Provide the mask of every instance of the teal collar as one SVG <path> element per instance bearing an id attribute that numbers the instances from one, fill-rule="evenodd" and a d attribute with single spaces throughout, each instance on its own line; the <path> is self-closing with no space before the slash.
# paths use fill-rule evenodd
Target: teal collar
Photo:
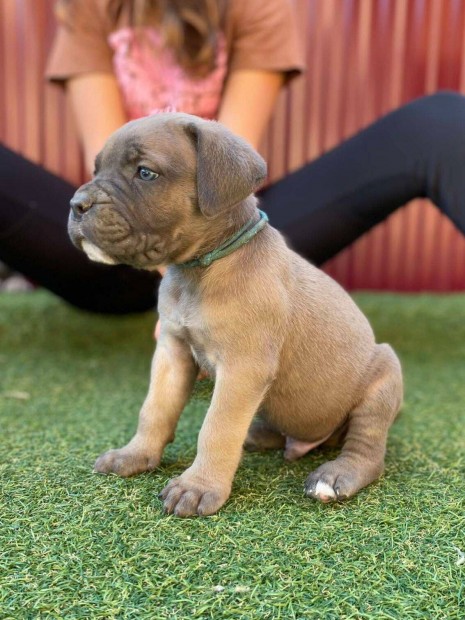
<path id="1" fill-rule="evenodd" d="M 260 219 L 255 224 L 251 226 L 252 222 L 248 222 L 238 231 L 231 237 L 215 249 L 198 258 L 187 261 L 178 265 L 185 267 L 207 267 L 214 261 L 230 254 L 249 241 L 265 226 L 268 221 L 268 215 L 259 209 Z"/>

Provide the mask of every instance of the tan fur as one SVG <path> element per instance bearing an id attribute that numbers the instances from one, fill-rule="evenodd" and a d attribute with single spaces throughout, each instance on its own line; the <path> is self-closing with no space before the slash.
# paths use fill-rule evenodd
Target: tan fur
<path id="1" fill-rule="evenodd" d="M 337 283 L 288 248 L 281 234 L 268 224 L 246 245 L 206 267 L 187 268 L 178 264 L 213 249 L 251 219 L 258 220 L 256 200 L 251 194 L 264 176 L 264 162 L 247 144 L 217 124 L 181 114 L 167 114 L 131 122 L 112 136 L 99 157 L 99 170 L 94 180 L 77 191 L 69 224 L 70 236 L 79 248 L 85 238 L 112 259 L 150 270 L 166 262 L 169 266 L 159 290 L 159 308 L 162 330 L 154 357 L 149 392 L 141 411 L 137 433 L 125 448 L 104 453 L 96 462 L 95 471 L 130 476 L 157 467 L 166 444 L 173 440 L 176 424 L 192 390 L 198 368 L 203 366 L 215 379 L 214 394 L 199 435 L 197 455 L 192 465 L 161 492 L 166 510 L 180 516 L 213 514 L 227 500 L 244 445 L 249 449 L 284 447 L 289 458 L 296 458 L 316 444 L 342 436 L 344 440 L 340 456 L 309 474 L 305 487 L 308 495 L 324 501 L 349 497 L 378 477 L 382 472 L 388 430 L 402 402 L 402 381 L 400 363 L 389 345 L 377 345 L 367 319 Z M 139 162 L 156 171 L 156 165 L 165 172 L 154 182 L 133 180 Z"/>

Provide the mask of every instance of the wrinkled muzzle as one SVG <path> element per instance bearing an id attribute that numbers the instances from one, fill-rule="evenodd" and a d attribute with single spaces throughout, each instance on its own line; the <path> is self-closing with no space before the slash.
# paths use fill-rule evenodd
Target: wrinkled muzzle
<path id="1" fill-rule="evenodd" d="M 159 236 L 135 230 L 125 212 L 124 204 L 115 200 L 110 193 L 90 182 L 77 190 L 70 202 L 71 209 L 68 221 L 68 233 L 74 245 L 81 250 L 85 252 L 90 260 L 106 264 L 126 264 L 138 268 L 152 270 L 160 261 L 160 253 L 156 246 L 160 241 Z"/>

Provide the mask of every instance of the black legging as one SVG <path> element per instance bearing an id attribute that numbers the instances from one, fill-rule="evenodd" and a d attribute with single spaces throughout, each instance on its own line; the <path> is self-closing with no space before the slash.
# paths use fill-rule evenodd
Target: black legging
<path id="1" fill-rule="evenodd" d="M 318 159 L 259 192 L 262 209 L 268 213 L 271 223 L 284 234 L 294 249 L 316 264 L 321 265 L 409 200 L 419 197 L 429 197 L 465 234 L 465 97 L 455 93 L 444 92 L 419 99 L 391 113 Z M 74 248 L 68 238 L 66 228 L 69 201 L 75 190 L 72 185 L 0 146 L 0 260 L 78 307 L 97 312 L 124 313 L 143 311 L 155 307 L 158 276 L 123 266 L 110 267 L 90 262 L 85 255 Z"/>

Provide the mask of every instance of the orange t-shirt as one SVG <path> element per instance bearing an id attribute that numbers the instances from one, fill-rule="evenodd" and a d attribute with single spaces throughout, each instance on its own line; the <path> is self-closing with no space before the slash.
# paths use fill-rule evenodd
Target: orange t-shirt
<path id="1" fill-rule="evenodd" d="M 216 118 L 224 83 L 229 73 L 241 69 L 255 69 L 282 72 L 288 80 L 302 71 L 303 62 L 291 0 L 228 0 L 223 30 L 218 39 L 215 69 L 205 77 L 197 78 L 190 75 L 177 63 L 173 51 L 163 46 L 160 34 L 155 27 L 146 27 L 135 32 L 124 12 L 116 26 L 111 20 L 107 12 L 108 0 L 79 0 L 76 5 L 73 24 L 60 23 L 49 60 L 46 73 L 48 79 L 61 83 L 74 76 L 91 72 L 110 72 L 116 75 L 123 97 L 128 119 L 134 119 L 158 111 L 181 111 L 208 118 Z"/>

